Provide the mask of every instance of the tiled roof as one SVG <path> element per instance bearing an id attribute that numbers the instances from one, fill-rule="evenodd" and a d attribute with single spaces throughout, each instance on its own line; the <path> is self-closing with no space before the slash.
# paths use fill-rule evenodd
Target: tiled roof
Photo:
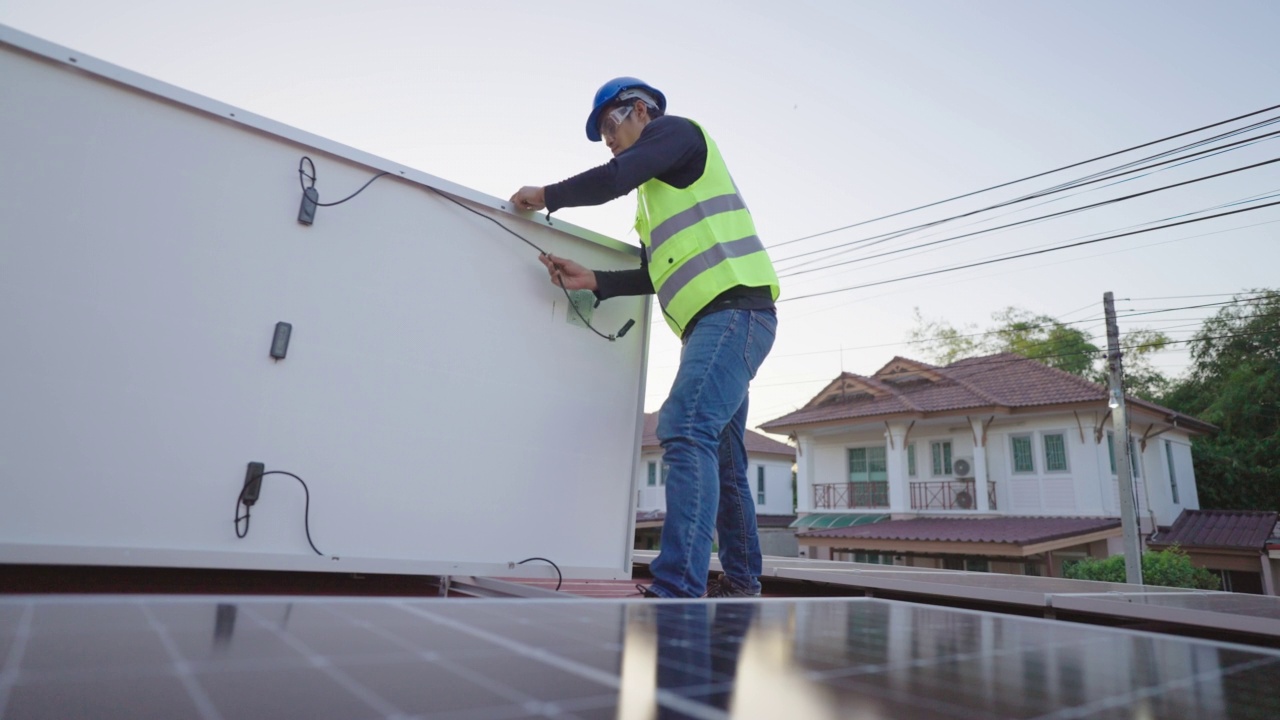
<path id="1" fill-rule="evenodd" d="M 850 527 L 796 533 L 799 538 L 837 538 L 931 542 L 976 542 L 1027 545 L 1096 532 L 1120 527 L 1120 520 L 1115 518 L 1065 517 L 1026 517 L 972 518 L 920 518 L 888 521 Z"/>
<path id="2" fill-rule="evenodd" d="M 761 425 L 762 429 L 783 431 L 792 427 L 813 423 L 846 420 L 865 422 L 880 416 L 904 414 L 945 414 L 979 408 L 1027 408 L 1086 402 L 1105 403 L 1109 393 L 1103 386 L 1013 353 L 1001 353 L 988 356 L 964 359 L 943 367 L 926 366 L 931 379 L 916 373 L 897 374 L 892 372 L 876 377 L 865 377 L 845 372 L 802 408 Z M 1211 432 L 1214 426 L 1131 396 L 1127 401 L 1135 406 L 1178 421 L 1185 428 Z M 851 386 L 889 391 L 884 394 L 846 392 Z M 882 372 L 914 361 L 896 357 Z"/>
<path id="3" fill-rule="evenodd" d="M 779 515 L 757 514 L 757 526 L 761 528 L 788 528 L 796 519 L 796 515 Z"/>
<path id="4" fill-rule="evenodd" d="M 767 454 L 784 456 L 794 458 L 797 450 L 789 445 L 774 440 L 760 433 L 747 429 L 745 433 L 745 443 L 748 454 Z M 660 449 L 660 444 L 656 435 L 656 429 L 658 420 L 657 413 L 646 413 L 642 440 L 642 448 L 646 450 Z"/>
<path id="5" fill-rule="evenodd" d="M 1238 549 L 1262 551 L 1275 530 L 1279 513 L 1272 511 L 1190 510 L 1183 510 L 1170 529 L 1158 535 L 1150 544 L 1164 546 L 1176 544 L 1183 547 Z"/>

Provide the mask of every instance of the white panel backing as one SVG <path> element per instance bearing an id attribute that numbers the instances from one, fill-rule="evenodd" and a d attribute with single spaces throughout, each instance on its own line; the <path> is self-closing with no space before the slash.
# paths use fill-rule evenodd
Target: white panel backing
<path id="1" fill-rule="evenodd" d="M 649 311 L 647 298 L 612 299 L 594 310 L 591 322 L 608 335 L 633 318 L 630 334 L 612 343 L 569 321 L 565 295 L 549 283 L 536 251 L 492 223 L 436 194 L 438 187 L 546 249 L 601 269 L 637 268 L 636 249 L 579 229 L 510 214 L 501 201 L 0 27 L 0 527 L 0 563 L 43 562 L 245 568 L 547 576 L 546 564 L 508 565 L 538 555 L 576 577 L 628 577 Z M 310 531 L 323 559 L 307 546 L 302 486 L 286 475 L 267 476 L 245 540 L 233 532 L 233 510 L 249 461 L 300 475 L 311 488 Z M 381 170 L 391 172 L 346 204 L 319 209 L 313 226 L 299 224 L 299 158 L 306 154 L 316 162 L 321 203 L 341 199 Z M 294 326 L 286 359 L 269 358 L 273 329 L 280 320 Z"/>

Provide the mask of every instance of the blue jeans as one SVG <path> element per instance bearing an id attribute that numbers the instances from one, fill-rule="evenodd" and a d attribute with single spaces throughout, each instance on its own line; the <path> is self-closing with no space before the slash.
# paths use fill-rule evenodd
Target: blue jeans
<path id="1" fill-rule="evenodd" d="M 684 342 L 678 373 L 670 394 L 659 413 L 657 432 L 669 470 L 666 486 L 666 511 L 659 556 L 651 563 L 652 591 L 664 597 L 700 597 L 705 593 L 714 531 L 719 535 L 719 556 L 726 577 L 737 586 L 758 593 L 762 566 L 752 489 L 748 481 L 744 437 L 748 406 L 748 385 L 773 345 L 777 322 L 775 310 L 723 310 L 702 317 Z"/>

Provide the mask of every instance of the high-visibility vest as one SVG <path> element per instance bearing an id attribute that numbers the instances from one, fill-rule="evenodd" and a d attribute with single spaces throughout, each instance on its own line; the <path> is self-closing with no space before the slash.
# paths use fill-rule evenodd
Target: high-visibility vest
<path id="1" fill-rule="evenodd" d="M 679 189 L 654 178 L 639 186 L 636 228 L 648 255 L 648 270 L 667 324 L 679 337 L 696 314 L 722 293 L 737 286 L 770 287 L 773 299 L 777 299 L 780 291 L 778 278 L 766 251 L 758 236 L 751 216 L 730 175 L 717 146 L 702 127 L 694 123 L 706 138 L 707 156 L 703 173 L 690 187 Z"/>

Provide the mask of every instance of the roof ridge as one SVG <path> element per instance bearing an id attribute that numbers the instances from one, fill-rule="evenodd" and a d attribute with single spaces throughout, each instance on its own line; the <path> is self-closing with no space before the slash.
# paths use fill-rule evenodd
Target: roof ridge
<path id="1" fill-rule="evenodd" d="M 873 377 L 862 378 L 870 384 L 872 384 L 886 391 L 893 396 L 901 401 L 909 408 L 917 412 L 924 412 L 921 407 L 909 399 L 897 388 Z"/>
<path id="2" fill-rule="evenodd" d="M 962 359 L 941 369 L 946 370 L 969 360 L 987 360 L 1004 356 L 1015 359 L 1023 363 L 1032 363 L 1035 368 L 1046 370 L 1059 377 L 1091 390 L 1097 390 L 1105 398 L 1108 391 L 1104 386 L 1080 376 L 1038 361 L 1038 360 L 1011 351 L 1004 351 L 990 355 Z"/>
<path id="3" fill-rule="evenodd" d="M 994 405 L 1006 406 L 1006 404 L 1000 401 L 993 396 L 964 379 L 957 377 L 948 371 L 950 366 L 937 368 L 937 372 L 950 380 L 954 382 L 978 396 L 990 402 Z"/>

